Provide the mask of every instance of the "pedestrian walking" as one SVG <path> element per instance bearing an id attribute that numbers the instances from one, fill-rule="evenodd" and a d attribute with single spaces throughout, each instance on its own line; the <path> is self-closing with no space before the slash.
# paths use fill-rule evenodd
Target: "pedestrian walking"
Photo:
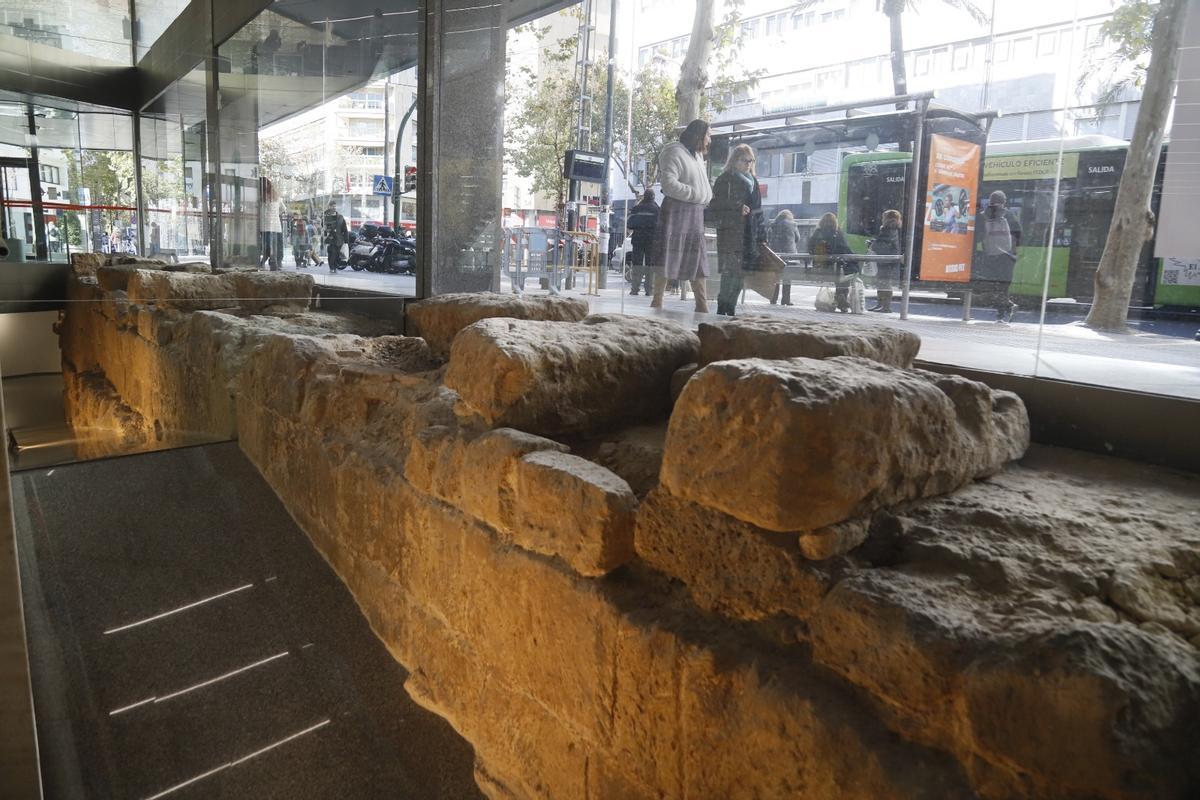
<path id="1" fill-rule="evenodd" d="M 259 262 L 259 268 L 266 263 L 271 271 L 277 271 L 281 268 L 283 251 L 283 227 L 281 217 L 282 205 L 278 199 L 271 181 L 265 177 L 260 180 L 261 199 L 259 206 L 259 224 L 261 243 Z"/>
<path id="2" fill-rule="evenodd" d="M 330 272 L 339 272 L 343 262 L 341 250 L 348 240 L 348 228 L 344 217 L 338 212 L 335 201 L 329 201 L 323 220 L 324 241 Z"/>
<path id="3" fill-rule="evenodd" d="M 813 257 L 814 268 L 833 269 L 835 277 L 835 306 L 839 312 L 850 312 L 849 295 L 849 281 L 859 272 L 858 265 L 836 257 L 840 255 L 846 255 L 852 252 L 841 231 L 835 214 L 828 212 L 819 219 L 818 226 L 809 239 L 808 250 Z"/>
<path id="4" fill-rule="evenodd" d="M 768 239 L 768 245 L 773 252 L 780 254 L 799 253 L 801 248 L 801 234 L 795 221 L 793 212 L 787 209 L 782 209 L 776 216 L 771 224 Z M 781 305 L 792 305 L 790 292 L 791 288 L 790 282 L 785 279 L 778 285 L 770 303 L 775 304 L 779 297 L 780 289 L 782 289 Z"/>
<path id="5" fill-rule="evenodd" d="M 998 324 L 1008 325 L 1017 307 L 1009 294 L 1022 233 L 1020 223 L 1016 214 L 1007 208 L 1007 198 L 1004 192 L 998 190 L 991 193 L 987 207 L 978 215 L 976 226 L 977 250 L 972 269 L 972 290 L 976 296 L 978 305 L 996 309 Z"/>
<path id="6" fill-rule="evenodd" d="M 631 233 L 630 265 L 631 269 L 631 295 L 637 295 L 644 284 L 644 293 L 649 296 L 652 292 L 652 270 L 650 261 L 660 210 L 653 189 L 647 189 L 638 203 L 633 206 L 626 221 L 626 230 Z"/>
<path id="7" fill-rule="evenodd" d="M 879 230 L 870 247 L 870 252 L 877 255 L 891 255 L 900 256 L 902 252 L 901 241 L 902 216 L 898 210 L 890 209 L 884 212 Z M 878 262 L 875 280 L 876 288 L 876 304 L 868 310 L 873 312 L 892 313 L 891 301 L 901 262 L 898 260 Z"/>
<path id="8" fill-rule="evenodd" d="M 708 312 L 705 282 L 708 270 L 704 232 L 704 210 L 713 196 L 704 159 L 710 142 L 709 126 L 705 121 L 697 119 L 688 124 L 677 141 L 665 146 L 658 156 L 658 173 L 664 197 L 655 234 L 652 261 L 655 269 L 652 307 L 661 309 L 667 280 L 690 280 L 695 296 L 695 311 L 702 313 Z"/>
<path id="9" fill-rule="evenodd" d="M 739 144 L 731 149 L 724 169 L 713 185 L 713 198 L 709 206 L 710 217 L 717 230 L 718 267 L 721 275 L 720 289 L 717 302 L 717 314 L 733 317 L 744 283 L 744 272 L 755 269 L 759 261 L 758 246 L 765 238 L 761 205 L 761 194 L 754 170 L 755 154 L 748 144 Z"/>

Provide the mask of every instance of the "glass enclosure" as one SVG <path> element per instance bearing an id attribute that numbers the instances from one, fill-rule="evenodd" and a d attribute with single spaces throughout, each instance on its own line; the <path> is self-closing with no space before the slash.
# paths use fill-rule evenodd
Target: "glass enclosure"
<path id="1" fill-rule="evenodd" d="M 560 294 L 584 299 L 594 312 L 665 316 L 685 324 L 714 319 L 685 281 L 664 291 L 661 311 L 653 307 L 654 234 L 633 235 L 634 208 L 665 203 L 658 157 L 693 115 L 709 122 L 708 182 L 748 162 L 761 238 L 780 254 L 782 268 L 725 279 L 719 234 L 709 218 L 704 292 L 727 313 L 906 327 L 922 336 L 921 358 L 929 363 L 1200 398 L 1200 369 L 1193 340 L 1200 325 L 1200 254 L 1151 230 L 1118 267 L 1129 291 L 1100 278 L 1124 177 L 1138 170 L 1131 141 L 1143 113 L 1165 138 L 1146 174 L 1147 208 L 1168 217 L 1172 166 L 1197 146 L 1178 131 L 1175 106 L 1143 110 L 1149 17 L 1118 13 L 1108 0 L 906 9 L 894 20 L 869 0 L 835 0 L 793 8 L 758 0 L 716 4 L 702 86 L 681 87 L 697 5 L 689 0 L 557 4 L 542 2 L 361 5 L 285 0 L 268 5 L 216 43 L 200 30 L 166 75 L 143 74 L 156 93 L 118 109 L 58 97 L 31 82 L 0 91 L 0 221 L 9 265 L 68 261 L 75 253 L 154 258 L 174 269 L 299 273 L 310 276 L 322 301 L 337 291 L 361 312 L 371 303 L 460 291 Z M 93 2 L 0 10 L 0 45 L 47 82 L 82 69 L 98 84 L 144 57 L 187 6 L 179 2 L 130 6 Z M 817 252 L 822 223 L 841 237 L 846 249 L 832 258 Z M 600 171 L 567 177 L 568 151 Z M 1118 309 L 1118 324 L 1100 324 L 1098 308 Z M 753 161 L 728 160 L 737 145 L 747 145 Z M 230 24 L 216 4 L 212 24 Z M 681 113 L 679 97 L 699 110 Z"/>

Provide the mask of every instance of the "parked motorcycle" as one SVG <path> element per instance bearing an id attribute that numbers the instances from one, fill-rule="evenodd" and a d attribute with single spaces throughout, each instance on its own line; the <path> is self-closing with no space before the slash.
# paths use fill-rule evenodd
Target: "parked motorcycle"
<path id="1" fill-rule="evenodd" d="M 348 264 L 354 271 L 361 271 L 368 268 L 369 261 L 380 235 L 379 227 L 370 223 L 363 223 L 350 246 Z"/>
<path id="2" fill-rule="evenodd" d="M 392 274 L 414 274 L 416 262 L 415 253 L 415 239 L 403 234 L 396 235 L 390 228 L 381 228 L 374 247 L 366 264 L 366 269 L 371 271 Z"/>

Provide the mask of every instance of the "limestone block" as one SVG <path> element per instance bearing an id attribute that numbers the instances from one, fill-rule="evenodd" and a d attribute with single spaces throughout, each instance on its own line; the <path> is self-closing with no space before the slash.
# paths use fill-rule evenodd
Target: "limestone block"
<path id="1" fill-rule="evenodd" d="M 416 372 L 434 369 L 437 365 L 426 341 L 418 337 L 394 336 L 378 336 L 366 342 L 366 357 L 391 368 L 407 372 Z"/>
<path id="2" fill-rule="evenodd" d="M 528 320 L 557 321 L 580 321 L 588 315 L 588 305 L 583 300 L 558 296 L 537 296 L 491 293 L 457 293 L 437 296 L 406 306 L 406 319 L 413 324 L 413 333 L 425 339 L 435 355 L 444 358 L 449 355 L 452 341 L 460 330 L 482 319 L 498 317 Z"/>
<path id="3" fill-rule="evenodd" d="M 865 359 L 840 357 L 824 360 L 799 358 L 782 361 L 754 359 L 711 363 L 688 382 L 671 416 L 661 481 L 674 494 L 717 509 L 762 528 L 778 531 L 813 531 L 903 501 L 945 493 L 992 473 L 1023 454 L 1029 442 L 1029 423 L 1023 403 L 1015 395 L 958 377 L 894 368 Z"/>
<path id="4" fill-rule="evenodd" d="M 694 360 L 698 344 L 695 335 L 676 324 L 652 319 L 596 315 L 578 323 L 525 321 L 505 319 L 482 320 L 463 330 L 454 341 L 445 383 L 490 425 L 510 426 L 544 435 L 601 430 L 617 422 L 624 424 L 665 416 L 670 406 L 671 375 L 681 366 Z"/>
<path id="5" fill-rule="evenodd" d="M 678 498 L 660 487 L 651 491 L 638 510 L 635 539 L 637 555 L 653 568 L 683 582 L 698 606 L 734 619 L 761 620 L 782 614 L 802 621 L 810 615 L 833 582 L 834 570 L 810 562 L 794 537 L 766 531 L 715 510 Z"/>
<path id="6" fill-rule="evenodd" d="M 1200 778 L 1195 768 L 1198 743 L 1187 731 L 1200 707 L 1200 666 L 1183 640 L 1151 634 L 1126 625 L 1088 623 L 1010 610 L 995 619 L 963 589 L 961 578 L 938 577 L 935 564 L 904 573 L 874 571 L 850 576 L 834 587 L 810 619 L 814 658 L 922 722 L 923 734 L 950 750 L 976 754 L 994 765 L 1017 765 L 1041 791 L 1024 791 L 1023 796 L 1066 797 L 1112 796 L 1117 797 L 1182 796 L 1181 789 Z"/>
<path id="7" fill-rule="evenodd" d="M 833 322 L 788 320 L 762 316 L 745 316 L 714 323 L 700 323 L 698 331 L 701 344 L 699 364 L 703 366 L 716 361 L 749 358 L 782 359 L 801 357 L 821 359 L 839 356 L 858 356 L 898 367 L 911 367 L 920 347 L 920 337 L 911 331 L 885 326 L 868 326 Z"/>
<path id="8" fill-rule="evenodd" d="M 154 304 L 160 308 L 172 308 L 184 311 L 207 309 L 240 308 L 250 312 L 257 312 L 269 308 L 285 310 L 301 310 L 306 309 L 312 297 L 313 277 L 306 274 L 261 272 L 220 274 L 185 273 L 138 269 L 128 278 L 128 290 L 131 301 L 138 304 Z"/>
<path id="9" fill-rule="evenodd" d="M 428 427 L 417 432 L 405 464 L 405 478 L 417 489 L 457 507 L 501 532 L 508 532 L 513 526 L 513 470 L 515 462 L 528 454 L 543 451 L 567 453 L 567 446 L 542 437 L 507 428 L 494 429 L 472 439 L 456 428 L 442 425 Z"/>
<path id="10" fill-rule="evenodd" d="M 681 367 L 674 373 L 672 377 L 670 390 L 672 403 L 676 402 L 684 387 L 690 379 L 700 368 L 698 364 L 694 363 L 690 363 Z"/>
<path id="11" fill-rule="evenodd" d="M 637 500 L 627 483 L 609 470 L 580 457 L 550 450 L 525 455 L 514 463 L 515 517 L 512 532 L 513 542 L 528 550 L 562 558 L 578 573 L 585 576 L 600 576 L 628 562 L 633 556 L 633 528 Z"/>
<path id="12" fill-rule="evenodd" d="M 100 288 L 105 291 L 126 290 L 130 275 L 138 269 L 134 266 L 121 265 L 117 266 L 101 266 L 97 268 L 96 275 Z"/>
<path id="13" fill-rule="evenodd" d="M 78 277 L 91 276 L 95 276 L 98 269 L 106 264 L 106 260 L 104 255 L 100 253 L 84 253 L 76 252 L 71 254 L 71 265 L 74 275 Z"/>
<path id="14" fill-rule="evenodd" d="M 252 313 L 270 309 L 282 312 L 302 311 L 308 308 L 312 300 L 315 283 L 312 276 L 304 273 L 260 272 L 232 273 L 226 277 L 232 281 L 238 307 Z"/>

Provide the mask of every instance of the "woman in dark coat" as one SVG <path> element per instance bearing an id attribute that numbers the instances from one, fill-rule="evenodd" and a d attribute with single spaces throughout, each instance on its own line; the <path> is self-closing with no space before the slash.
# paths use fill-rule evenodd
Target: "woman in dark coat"
<path id="1" fill-rule="evenodd" d="M 760 191 L 754 171 L 755 155 L 750 145 L 740 144 L 731 149 L 724 170 L 713 185 L 713 197 L 709 206 L 710 216 L 717 229 L 717 252 L 721 281 L 716 314 L 734 316 L 738 299 L 743 287 L 744 271 L 756 269 L 759 261 L 758 247 L 765 239 Z"/>
<path id="2" fill-rule="evenodd" d="M 870 250 L 875 255 L 893 255 L 900 256 L 902 252 L 901 241 L 902 216 L 898 210 L 888 210 L 883 213 L 881 228 L 872 242 Z M 876 275 L 877 303 L 869 310 L 874 312 L 891 313 L 891 300 L 901 261 L 879 261 Z"/>
<path id="3" fill-rule="evenodd" d="M 838 259 L 838 255 L 851 254 L 851 250 L 838 226 L 837 217 L 832 213 L 826 213 L 820 219 L 817 228 L 810 237 L 808 244 L 809 253 L 813 255 L 814 268 L 835 269 L 838 278 L 835 293 L 836 310 L 849 313 L 850 308 L 848 300 L 849 284 L 842 281 L 845 277 L 860 271 L 855 262 Z"/>

